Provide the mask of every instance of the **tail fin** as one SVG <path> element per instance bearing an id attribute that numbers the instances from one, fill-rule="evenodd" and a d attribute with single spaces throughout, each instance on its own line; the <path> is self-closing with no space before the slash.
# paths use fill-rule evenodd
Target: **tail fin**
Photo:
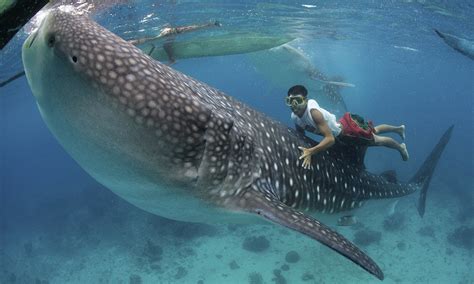
<path id="1" fill-rule="evenodd" d="M 416 174 L 411 178 L 410 183 L 417 184 L 421 186 L 420 196 L 418 204 L 418 211 L 421 217 L 423 217 L 425 210 L 425 206 L 427 191 L 434 171 L 441 155 L 445 147 L 449 141 L 451 136 L 454 125 L 452 125 L 444 134 L 441 138 L 438 143 L 427 158 Z"/>
<path id="2" fill-rule="evenodd" d="M 434 29 L 434 31 L 439 37 L 444 38 L 445 37 L 443 33 L 442 33 L 436 29 Z"/>

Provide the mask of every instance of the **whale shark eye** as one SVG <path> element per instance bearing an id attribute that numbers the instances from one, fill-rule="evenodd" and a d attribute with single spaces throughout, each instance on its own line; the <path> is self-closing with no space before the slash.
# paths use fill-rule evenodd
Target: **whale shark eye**
<path id="1" fill-rule="evenodd" d="M 72 58 L 71 59 L 73 63 L 77 63 L 78 58 L 76 58 L 78 57 L 74 55 L 70 57 Z"/>
<path id="2" fill-rule="evenodd" d="M 47 43 L 49 47 L 53 47 L 56 41 L 56 39 L 54 35 L 50 35 L 48 38 Z"/>

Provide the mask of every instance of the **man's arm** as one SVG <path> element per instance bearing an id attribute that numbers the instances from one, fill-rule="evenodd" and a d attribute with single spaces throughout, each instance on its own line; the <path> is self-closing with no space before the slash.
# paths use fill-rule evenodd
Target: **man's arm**
<path id="1" fill-rule="evenodd" d="M 321 112 L 316 109 L 312 109 L 311 112 L 312 117 L 320 132 L 320 133 L 323 137 L 322 141 L 317 145 L 313 147 L 308 149 L 309 150 L 310 150 L 312 155 L 326 150 L 332 146 L 335 142 L 335 139 L 330 128 L 329 127 L 323 116 Z"/>
<path id="2" fill-rule="evenodd" d="M 320 143 L 314 147 L 310 148 L 298 147 L 303 152 L 299 159 L 303 159 L 302 166 L 307 169 L 311 168 L 311 157 L 315 154 L 326 150 L 330 147 L 335 143 L 335 139 L 328 125 L 320 111 L 313 109 L 311 112 L 312 118 L 317 126 L 320 132 L 324 137 Z"/>

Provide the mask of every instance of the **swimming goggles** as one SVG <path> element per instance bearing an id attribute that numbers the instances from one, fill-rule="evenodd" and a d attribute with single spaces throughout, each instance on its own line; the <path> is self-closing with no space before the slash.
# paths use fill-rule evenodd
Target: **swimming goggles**
<path id="1" fill-rule="evenodd" d="M 286 104 L 287 106 L 291 106 L 295 107 L 304 103 L 305 101 L 305 97 L 301 95 L 297 95 L 293 96 L 293 95 L 291 96 L 287 96 L 285 99 Z"/>

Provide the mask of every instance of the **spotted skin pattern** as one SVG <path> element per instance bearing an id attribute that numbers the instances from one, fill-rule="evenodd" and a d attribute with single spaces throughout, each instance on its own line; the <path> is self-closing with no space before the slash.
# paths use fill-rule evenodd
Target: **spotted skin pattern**
<path id="1" fill-rule="evenodd" d="M 73 142 L 65 140 L 91 140 L 91 149 L 99 143 L 95 134 L 109 131 L 111 120 L 118 120 L 129 133 L 119 133 L 114 128 L 109 138 L 120 142 L 100 146 L 97 153 L 115 152 L 120 156 L 130 156 L 130 174 L 146 168 L 148 179 L 181 189 L 213 206 L 239 212 L 248 212 L 300 232 L 317 240 L 345 256 L 381 280 L 384 275 L 375 262 L 344 237 L 301 211 L 331 213 L 348 210 L 361 206 L 367 199 L 392 198 L 407 195 L 425 186 L 425 181 L 429 180 L 440 155 L 449 139 L 449 135 L 437 149 L 429 170 L 425 170 L 409 183 L 400 183 L 366 171 L 363 164 L 365 149 L 339 144 L 312 159 L 313 170 L 305 170 L 301 166 L 299 146 L 309 147 L 317 142 L 299 136 L 295 131 L 213 88 L 152 59 L 132 45 L 85 17 L 58 9 L 50 12 L 37 33 L 29 37 L 24 45 L 23 55 L 27 77 L 46 121 L 67 150 L 74 156 Z M 68 74 L 95 90 L 72 96 L 62 89 L 47 98 L 39 90 L 44 78 L 32 71 L 31 55 L 37 49 L 45 53 L 44 60 L 59 61 Z M 70 114 L 89 100 L 99 105 L 94 111 L 113 109 L 114 115 L 101 120 L 87 120 L 89 116 L 97 115 L 86 107 L 87 114 Z M 54 116 L 58 106 L 66 110 L 63 114 L 67 127 L 72 127 L 80 119 L 84 133 L 62 134 Z M 89 166 L 86 161 L 79 163 L 94 176 L 97 165 Z M 104 182 L 97 175 L 97 179 L 114 191 L 117 184 Z M 127 147 L 123 146 L 119 139 L 129 139 Z M 120 195 L 128 199 L 129 193 Z M 131 194 L 139 194 L 138 189 Z"/>

